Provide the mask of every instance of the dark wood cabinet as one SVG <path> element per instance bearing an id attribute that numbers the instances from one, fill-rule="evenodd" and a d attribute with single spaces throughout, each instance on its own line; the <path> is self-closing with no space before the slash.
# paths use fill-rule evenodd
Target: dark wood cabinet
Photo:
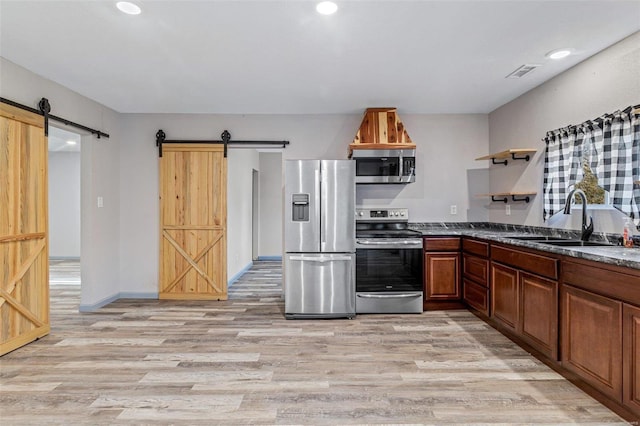
<path id="1" fill-rule="evenodd" d="M 424 309 L 442 309 L 459 307 L 461 306 L 454 304 L 459 302 L 461 298 L 460 279 L 461 264 L 460 245 L 460 237 L 425 237 L 423 243 L 425 252 L 424 265 Z M 452 304 L 447 304 L 444 302 L 455 302 Z"/>
<path id="2" fill-rule="evenodd" d="M 492 247 L 490 285 L 491 291 L 491 317 L 499 327 L 509 332 L 554 361 L 558 359 L 558 282 L 552 278 L 558 276 L 558 259 L 535 252 L 521 250 L 503 246 Z M 504 264 L 498 261 L 509 263 Z"/>
<path id="3" fill-rule="evenodd" d="M 485 287 L 488 287 L 489 269 L 489 262 L 486 258 L 482 258 L 471 254 L 463 253 L 463 275 L 468 278 Z"/>
<path id="4" fill-rule="evenodd" d="M 462 241 L 462 265 L 463 287 L 462 291 L 464 303 L 483 317 L 489 317 L 489 262 L 488 258 L 490 245 L 486 242 L 470 238 L 464 238 Z"/>
<path id="5" fill-rule="evenodd" d="M 561 294 L 562 300 L 562 332 L 561 359 L 563 367 L 575 373 L 598 390 L 617 401 L 622 403 L 622 303 L 613 299 L 567 285 L 563 285 Z"/>
<path id="6" fill-rule="evenodd" d="M 486 287 L 479 285 L 465 277 L 463 280 L 463 298 L 465 303 L 470 307 L 480 312 L 486 316 L 488 316 L 489 312 L 488 289 Z"/>
<path id="7" fill-rule="evenodd" d="M 517 331 L 518 325 L 519 297 L 518 274 L 518 270 L 496 263 L 491 263 L 491 284 L 490 288 L 491 298 L 491 316 L 503 325 L 513 331 Z"/>
<path id="8" fill-rule="evenodd" d="M 520 301 L 519 311 L 520 315 L 520 334 L 526 341 L 551 358 L 557 361 L 558 337 L 558 285 L 557 281 L 542 278 L 522 271 L 519 279 Z"/>
<path id="9" fill-rule="evenodd" d="M 624 303 L 623 308 L 623 401 L 626 406 L 640 417 L 640 308 Z"/>
<path id="10" fill-rule="evenodd" d="M 425 296 L 426 300 L 442 299 L 451 300 L 456 300 L 460 299 L 459 271 L 460 271 L 460 253 L 431 253 L 427 252 L 425 255 L 425 277 L 426 281 L 425 290 Z"/>
<path id="11" fill-rule="evenodd" d="M 640 270 L 572 257 L 559 255 L 503 243 L 490 244 L 471 237 L 464 237 L 462 241 L 462 299 L 467 306 L 487 322 L 525 348 L 556 362 L 559 371 L 577 385 L 628 420 L 640 420 Z"/>
<path id="12" fill-rule="evenodd" d="M 485 258 L 489 257 L 489 248 L 490 246 L 488 242 L 482 241 L 476 239 L 470 238 L 464 238 L 462 242 L 462 246 L 463 252 L 472 254 L 481 257 Z"/>

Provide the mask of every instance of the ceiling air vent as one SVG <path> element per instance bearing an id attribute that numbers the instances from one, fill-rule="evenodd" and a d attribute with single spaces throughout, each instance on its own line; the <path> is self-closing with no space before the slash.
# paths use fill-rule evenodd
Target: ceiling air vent
<path id="1" fill-rule="evenodd" d="M 536 68 L 540 66 L 540 64 L 524 64 L 508 75 L 507 74 L 506 78 L 520 78 L 528 74 Z"/>

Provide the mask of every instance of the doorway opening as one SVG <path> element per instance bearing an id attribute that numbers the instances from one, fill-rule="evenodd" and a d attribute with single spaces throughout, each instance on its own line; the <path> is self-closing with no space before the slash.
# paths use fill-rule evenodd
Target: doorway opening
<path id="1" fill-rule="evenodd" d="M 259 239 L 260 225 L 259 221 L 260 217 L 259 207 L 260 203 L 259 199 L 260 197 L 260 186 L 259 184 L 260 180 L 259 171 L 253 168 L 252 173 L 252 247 L 252 260 L 257 260 L 259 256 Z"/>
<path id="2" fill-rule="evenodd" d="M 79 295 L 81 282 L 80 260 L 81 252 L 81 150 L 80 146 L 81 135 L 67 130 L 50 126 L 48 138 L 48 195 L 49 219 L 48 223 L 49 233 L 49 281 L 51 287 L 72 286 Z"/>

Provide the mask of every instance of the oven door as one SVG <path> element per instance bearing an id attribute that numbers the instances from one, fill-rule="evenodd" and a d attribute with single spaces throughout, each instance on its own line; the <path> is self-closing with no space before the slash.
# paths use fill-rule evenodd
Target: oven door
<path id="1" fill-rule="evenodd" d="M 356 292 L 378 293 L 383 292 L 421 292 L 423 288 L 423 253 L 422 248 L 387 247 L 389 248 L 374 247 L 376 248 L 356 248 Z"/>
<path id="2" fill-rule="evenodd" d="M 375 248 L 364 248 L 361 241 L 356 243 L 356 313 L 393 314 L 413 313 L 417 314 L 422 313 L 423 285 L 423 254 L 421 241 L 415 244 L 408 244 L 409 242 L 397 241 L 394 247 L 389 247 L 385 243 Z M 375 244 L 375 241 L 369 241 L 368 244 Z"/>

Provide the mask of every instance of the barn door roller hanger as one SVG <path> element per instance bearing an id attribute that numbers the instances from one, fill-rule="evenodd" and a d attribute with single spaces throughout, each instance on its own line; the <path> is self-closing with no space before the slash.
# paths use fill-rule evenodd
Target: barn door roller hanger
<path id="1" fill-rule="evenodd" d="M 224 130 L 221 134 L 221 140 L 172 140 L 166 139 L 166 133 L 161 129 L 156 132 L 156 145 L 158 148 L 159 157 L 163 156 L 162 148 L 164 144 L 224 144 L 224 157 L 227 158 L 227 150 L 228 146 L 234 145 L 240 148 L 285 148 L 290 142 L 285 140 L 283 141 L 246 140 L 231 141 L 231 133 L 227 130 Z"/>

